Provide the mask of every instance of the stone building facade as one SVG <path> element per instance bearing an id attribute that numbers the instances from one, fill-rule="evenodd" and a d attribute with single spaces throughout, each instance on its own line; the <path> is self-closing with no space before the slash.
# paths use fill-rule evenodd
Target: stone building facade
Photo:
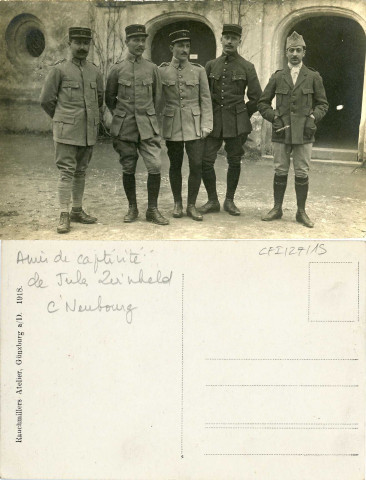
<path id="1" fill-rule="evenodd" d="M 49 131 L 51 122 L 39 107 L 38 99 L 41 87 L 49 68 L 58 60 L 68 56 L 67 34 L 69 25 L 90 26 L 94 32 L 95 43 L 89 58 L 99 65 L 106 77 L 111 65 L 124 55 L 124 26 L 133 23 L 145 23 L 149 35 L 145 55 L 156 63 L 170 59 L 166 36 L 177 27 L 188 27 L 192 33 L 191 60 L 202 64 L 221 53 L 220 39 L 222 23 L 240 23 L 244 33 L 240 53 L 255 65 L 263 89 L 273 71 L 282 67 L 285 62 L 284 49 L 286 37 L 294 30 L 304 35 L 307 45 L 306 64 L 318 70 L 323 77 L 330 103 L 330 110 L 318 132 L 318 146 L 354 153 L 358 160 L 366 160 L 366 90 L 365 86 L 366 0 L 207 0 L 105 1 L 93 0 L 37 1 L 0 1 L 0 59 L 2 67 L 0 77 L 0 129 L 7 131 Z M 266 154 L 271 151 L 270 126 L 256 113 L 251 145 Z"/>

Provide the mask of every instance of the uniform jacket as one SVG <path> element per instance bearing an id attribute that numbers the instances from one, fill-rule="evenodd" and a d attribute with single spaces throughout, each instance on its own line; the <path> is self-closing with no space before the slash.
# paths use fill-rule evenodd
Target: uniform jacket
<path id="1" fill-rule="evenodd" d="M 233 55 L 229 55 L 223 54 L 216 59 L 209 61 L 206 65 L 206 70 L 209 81 L 213 107 L 213 131 L 210 136 L 219 137 L 235 137 L 242 134 L 247 134 L 251 132 L 252 128 L 250 118 L 257 110 L 257 102 L 262 92 L 254 65 L 243 58 L 237 52 Z M 249 101 L 246 104 L 244 99 L 245 91 Z"/>
<path id="2" fill-rule="evenodd" d="M 187 141 L 196 140 L 201 137 L 201 128 L 207 128 L 212 130 L 212 106 L 210 92 L 205 69 L 200 65 L 187 62 L 180 66 L 179 60 L 173 58 L 170 63 L 163 63 L 159 68 L 162 83 L 164 108 L 163 109 L 162 136 L 169 141 Z"/>
<path id="3" fill-rule="evenodd" d="M 159 133 L 159 128 L 157 120 L 155 107 L 161 102 L 161 82 L 157 67 L 154 63 L 141 57 L 139 58 L 129 53 L 121 62 L 114 65 L 108 77 L 105 98 L 106 104 L 112 113 L 113 117 L 110 130 L 112 136 L 121 139 L 135 142 L 139 142 L 139 135 L 142 140 L 150 138 Z"/>
<path id="4" fill-rule="evenodd" d="M 75 59 L 69 60 L 64 60 L 54 66 L 48 75 L 42 90 L 40 100 L 42 108 L 53 120 L 53 137 L 56 142 L 80 146 L 90 146 L 96 144 L 99 120 L 99 109 L 103 104 L 103 78 L 98 68 L 92 63 L 86 60 Z"/>
<path id="5" fill-rule="evenodd" d="M 284 126 L 290 125 L 290 127 L 277 134 L 272 128 L 272 141 L 289 144 L 296 144 L 313 143 L 316 129 L 316 125 L 323 117 L 326 113 L 329 106 L 321 77 L 319 73 L 302 65 L 295 86 L 293 83 L 289 67 L 276 71 L 271 77 L 257 105 L 262 117 L 272 123 L 276 114 L 280 117 Z M 276 95 L 276 111 L 271 107 L 272 100 Z M 315 122 L 310 116 L 312 113 L 315 118 Z"/>

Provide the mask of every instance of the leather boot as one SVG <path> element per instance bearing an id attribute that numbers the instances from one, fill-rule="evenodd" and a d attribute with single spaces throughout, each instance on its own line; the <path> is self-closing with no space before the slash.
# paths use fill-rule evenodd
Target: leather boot
<path id="1" fill-rule="evenodd" d="M 84 224 L 92 224 L 97 222 L 97 218 L 87 214 L 83 209 L 77 210 L 72 209 L 70 215 L 70 221 L 76 222 Z"/>
<path id="2" fill-rule="evenodd" d="M 279 176 L 275 174 L 273 182 L 274 200 L 274 207 L 261 219 L 264 221 L 272 221 L 277 219 L 281 219 L 283 214 L 282 207 L 284 196 L 286 190 L 287 184 L 287 176 Z"/>
<path id="3" fill-rule="evenodd" d="M 62 234 L 70 232 L 70 217 L 68 212 L 61 212 L 60 216 L 60 220 L 59 224 L 57 228 L 57 232 L 60 234 Z"/>
<path id="4" fill-rule="evenodd" d="M 202 221 L 203 219 L 203 217 L 197 209 L 195 205 L 193 204 L 188 204 L 187 207 L 186 212 L 188 217 L 191 217 L 193 220 L 198 221 Z"/>
<path id="5" fill-rule="evenodd" d="M 173 215 L 171 215 L 175 218 L 182 218 L 183 216 L 183 207 L 182 202 L 175 202 L 174 204 Z"/>
<path id="6" fill-rule="evenodd" d="M 200 207 L 199 206 L 198 211 L 202 214 L 204 214 L 218 212 L 220 211 L 220 204 L 218 200 L 217 199 L 215 200 L 208 200 L 208 202 Z"/>
<path id="7" fill-rule="evenodd" d="M 309 184 L 308 177 L 295 177 L 295 188 L 297 200 L 297 207 L 298 207 L 296 215 L 296 221 L 309 228 L 314 228 L 314 222 L 312 222 L 308 216 L 305 211 L 305 207 L 308 191 Z"/>
<path id="8" fill-rule="evenodd" d="M 127 213 L 124 217 L 124 222 L 127 223 L 131 223 L 135 221 L 138 217 L 139 212 L 136 204 L 130 204 L 129 207 L 129 209 Z"/>
<path id="9" fill-rule="evenodd" d="M 239 209 L 236 206 L 233 200 L 231 199 L 226 198 L 224 202 L 223 209 L 231 215 L 235 216 L 239 216 L 241 213 Z"/>
<path id="10" fill-rule="evenodd" d="M 149 221 L 158 225 L 167 225 L 169 224 L 169 220 L 164 217 L 159 211 L 157 207 L 153 207 L 151 208 L 149 207 L 146 212 L 146 220 Z"/>

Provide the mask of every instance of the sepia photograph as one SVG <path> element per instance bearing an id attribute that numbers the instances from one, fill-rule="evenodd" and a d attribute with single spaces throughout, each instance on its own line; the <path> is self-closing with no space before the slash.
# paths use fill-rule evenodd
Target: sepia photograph
<path id="1" fill-rule="evenodd" d="M 366 234 L 366 128 L 365 59 L 366 3 L 361 0 L 277 0 L 45 1 L 0 1 L 1 56 L 0 101 L 0 183 L 0 239 L 134 240 L 155 239 L 363 238 Z"/>

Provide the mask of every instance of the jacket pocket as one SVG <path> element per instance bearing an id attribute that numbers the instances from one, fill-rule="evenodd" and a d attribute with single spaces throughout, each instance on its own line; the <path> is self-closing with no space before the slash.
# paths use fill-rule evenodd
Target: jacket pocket
<path id="1" fill-rule="evenodd" d="M 73 124 L 75 123 L 75 119 L 74 116 L 60 113 L 55 113 L 53 120 L 55 122 L 60 122 L 69 124 Z"/>
<path id="2" fill-rule="evenodd" d="M 212 89 L 214 82 L 218 82 L 220 79 L 221 75 L 219 74 L 214 73 L 210 73 L 209 76 L 209 83 Z"/>
<path id="3" fill-rule="evenodd" d="M 60 113 L 56 113 L 53 118 L 53 123 L 55 136 L 60 139 L 72 139 L 74 131 L 75 118 L 73 116 Z"/>
<path id="4" fill-rule="evenodd" d="M 146 90 L 147 95 L 151 95 L 152 93 L 152 82 L 153 84 L 152 78 L 147 78 L 142 81 L 143 86 L 147 89 Z"/>
<path id="5" fill-rule="evenodd" d="M 152 128 L 155 134 L 159 135 L 159 128 L 155 110 L 152 108 L 151 108 L 146 111 L 146 112 L 150 121 Z"/>
<path id="6" fill-rule="evenodd" d="M 176 81 L 172 80 L 165 80 L 161 82 L 163 83 L 162 84 L 165 86 L 174 86 L 176 83 Z"/>
<path id="7" fill-rule="evenodd" d="M 201 112 L 199 107 L 192 107 L 192 113 L 194 120 L 195 129 L 196 131 L 196 135 L 199 137 L 201 137 Z"/>
<path id="8" fill-rule="evenodd" d="M 173 109 L 166 108 L 163 115 L 163 137 L 168 139 L 172 137 L 172 130 L 174 118 L 175 113 Z"/>
<path id="9" fill-rule="evenodd" d="M 92 90 L 93 91 L 95 100 L 97 100 L 97 83 L 95 82 L 90 82 L 90 87 Z"/>
<path id="10" fill-rule="evenodd" d="M 118 136 L 120 132 L 126 116 L 126 112 L 125 111 L 121 111 L 117 113 L 113 116 L 113 117 L 110 129 L 110 133 L 112 137 L 118 137 Z"/>
<path id="11" fill-rule="evenodd" d="M 118 96 L 122 98 L 129 99 L 130 99 L 130 97 L 132 82 L 129 80 L 122 79 L 118 79 Z"/>
<path id="12" fill-rule="evenodd" d="M 314 119 L 311 117 L 309 115 L 306 119 L 304 127 L 304 135 L 303 133 L 304 139 L 310 140 L 311 139 L 312 139 L 316 132 L 317 128 Z"/>
<path id="13" fill-rule="evenodd" d="M 198 85 L 199 84 L 199 80 L 197 79 L 198 80 L 192 79 L 187 79 L 185 82 L 187 86 L 192 87 L 194 87 Z"/>
<path id="14" fill-rule="evenodd" d="M 275 91 L 276 97 L 276 106 L 277 108 L 282 104 L 284 99 L 283 96 L 288 94 L 289 90 L 289 88 L 287 87 L 277 87 Z"/>
<path id="15" fill-rule="evenodd" d="M 68 95 L 71 100 L 76 97 L 77 92 L 80 87 L 80 86 L 79 82 L 75 81 L 68 80 L 64 80 L 62 83 L 62 88 L 65 89 Z"/>
<path id="16" fill-rule="evenodd" d="M 237 134 L 240 135 L 244 133 L 248 133 L 252 131 L 251 123 L 249 119 L 249 117 L 246 106 L 245 104 L 240 104 L 236 105 L 236 110 L 237 130 Z"/>
<path id="17" fill-rule="evenodd" d="M 236 90 L 236 94 L 244 94 L 246 83 L 246 78 L 247 78 L 245 73 L 233 73 L 232 76 L 232 83 Z"/>
<path id="18" fill-rule="evenodd" d="M 313 97 L 314 91 L 313 87 L 303 87 L 302 90 L 304 96 L 303 97 L 303 105 L 310 106 L 312 106 Z"/>

